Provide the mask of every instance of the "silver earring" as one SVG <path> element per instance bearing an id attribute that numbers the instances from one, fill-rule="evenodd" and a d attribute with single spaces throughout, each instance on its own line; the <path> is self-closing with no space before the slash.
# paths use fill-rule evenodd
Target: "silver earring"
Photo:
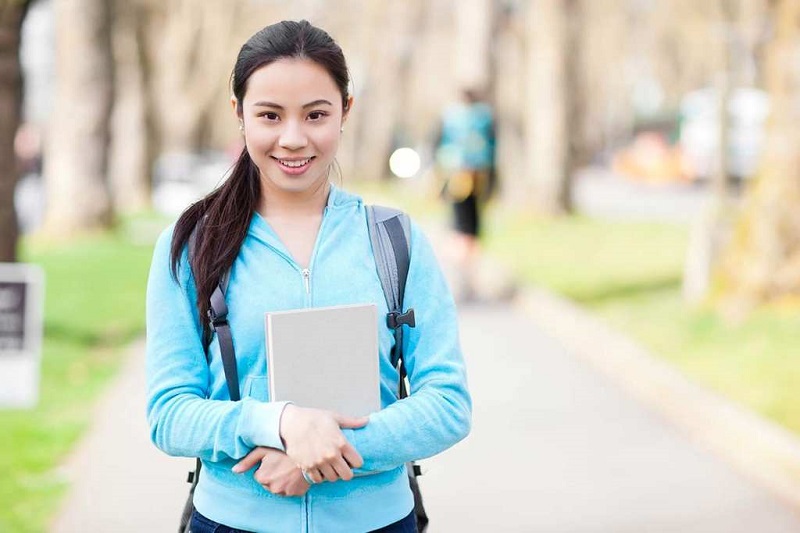
<path id="1" fill-rule="evenodd" d="M 239 131 L 243 133 L 244 133 L 244 126 L 242 121 L 239 125 Z"/>
<path id="2" fill-rule="evenodd" d="M 343 133 L 344 131 L 344 127 L 341 127 L 340 129 L 340 133 Z"/>

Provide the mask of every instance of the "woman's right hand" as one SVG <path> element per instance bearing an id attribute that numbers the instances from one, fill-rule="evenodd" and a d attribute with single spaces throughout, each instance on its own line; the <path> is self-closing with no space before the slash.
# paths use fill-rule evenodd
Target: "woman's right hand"
<path id="1" fill-rule="evenodd" d="M 280 423 L 280 435 L 283 440 L 287 453 L 314 482 L 344 480 L 349 480 L 353 478 L 352 468 L 360 468 L 363 464 L 363 459 L 354 447 L 347 441 L 342 432 L 341 428 L 359 428 L 368 424 L 368 417 L 346 417 L 329 411 L 300 407 L 288 403 L 283 412 Z"/>

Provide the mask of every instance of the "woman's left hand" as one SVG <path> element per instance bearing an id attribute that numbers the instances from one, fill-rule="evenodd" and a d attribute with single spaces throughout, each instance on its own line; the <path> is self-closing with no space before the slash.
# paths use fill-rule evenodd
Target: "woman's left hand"
<path id="1" fill-rule="evenodd" d="M 260 462 L 261 464 L 254 474 L 256 481 L 262 485 L 265 489 L 274 494 L 284 496 L 302 496 L 309 490 L 309 485 L 305 480 L 300 469 L 288 455 L 277 449 L 265 447 L 256 447 L 232 468 L 235 473 L 241 473 L 250 469 Z"/>

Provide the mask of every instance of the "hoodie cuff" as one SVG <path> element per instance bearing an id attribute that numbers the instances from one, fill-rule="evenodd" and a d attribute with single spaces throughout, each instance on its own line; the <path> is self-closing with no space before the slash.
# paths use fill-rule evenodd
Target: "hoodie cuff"
<path id="1" fill-rule="evenodd" d="M 280 436 L 280 425 L 281 417 L 285 408 L 290 402 L 260 402 L 246 397 L 243 401 L 243 417 L 241 435 L 245 444 L 251 447 L 263 446 L 285 451 L 285 447 Z"/>

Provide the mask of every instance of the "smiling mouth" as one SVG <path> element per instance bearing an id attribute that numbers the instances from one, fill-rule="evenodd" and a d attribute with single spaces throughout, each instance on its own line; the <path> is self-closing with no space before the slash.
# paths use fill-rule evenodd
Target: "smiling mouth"
<path id="1" fill-rule="evenodd" d="M 296 169 L 301 168 L 311 162 L 314 158 L 313 156 L 308 158 L 296 160 L 288 160 L 284 159 L 274 158 L 279 164 L 287 168 Z"/>

